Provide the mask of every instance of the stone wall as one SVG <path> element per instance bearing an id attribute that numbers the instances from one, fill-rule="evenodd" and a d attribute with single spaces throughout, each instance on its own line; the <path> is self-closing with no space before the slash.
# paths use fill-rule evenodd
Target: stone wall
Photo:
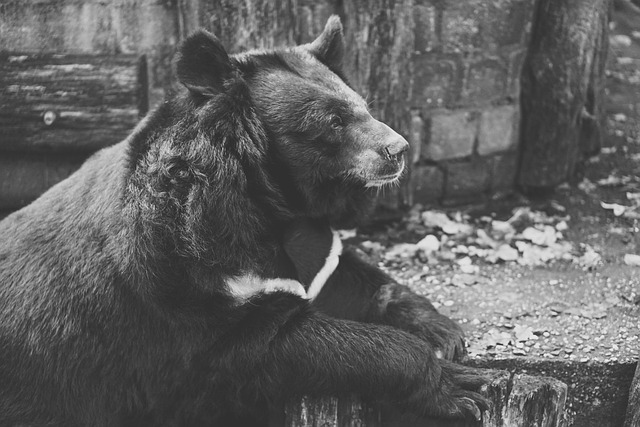
<path id="1" fill-rule="evenodd" d="M 412 91 L 408 101 L 411 108 L 412 130 L 419 134 L 413 165 L 414 201 L 423 202 L 439 201 L 446 204 L 482 200 L 487 197 L 511 191 L 514 187 L 519 158 L 518 151 L 520 112 L 520 78 L 529 38 L 534 0 L 475 0 L 452 2 L 433 1 L 422 2 L 415 6 L 416 33 L 414 46 Z"/>

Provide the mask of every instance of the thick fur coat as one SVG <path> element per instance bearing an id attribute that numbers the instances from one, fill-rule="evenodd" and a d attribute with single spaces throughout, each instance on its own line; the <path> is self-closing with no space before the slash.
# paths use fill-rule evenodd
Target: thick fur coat
<path id="1" fill-rule="evenodd" d="M 299 225 L 322 231 L 356 224 L 370 210 L 377 187 L 398 179 L 404 166 L 405 139 L 369 115 L 365 102 L 346 84 L 341 71 L 343 44 L 341 23 L 333 16 L 321 36 L 311 44 L 268 52 L 258 51 L 229 56 L 215 37 L 201 31 L 184 42 L 177 57 L 177 73 L 184 88 L 143 120 L 126 141 L 96 153 L 76 173 L 0 223 L 0 426 L 130 426 L 261 425 L 266 410 L 292 395 L 358 393 L 372 399 L 392 401 L 403 410 L 445 417 L 478 416 L 485 402 L 476 392 L 484 380 L 472 370 L 447 361 L 464 353 L 459 326 L 437 313 L 431 304 L 346 250 L 312 302 L 304 296 L 313 278 L 298 257 L 309 256 L 300 240 Z"/>

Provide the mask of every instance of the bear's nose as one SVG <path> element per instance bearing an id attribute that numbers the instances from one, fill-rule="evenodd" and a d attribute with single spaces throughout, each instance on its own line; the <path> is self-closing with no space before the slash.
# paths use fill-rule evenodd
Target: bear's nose
<path id="1" fill-rule="evenodd" d="M 408 143 L 405 139 L 400 137 L 396 139 L 387 145 L 386 145 L 384 149 L 386 156 L 390 159 L 399 160 L 403 153 L 407 151 L 409 147 Z"/>

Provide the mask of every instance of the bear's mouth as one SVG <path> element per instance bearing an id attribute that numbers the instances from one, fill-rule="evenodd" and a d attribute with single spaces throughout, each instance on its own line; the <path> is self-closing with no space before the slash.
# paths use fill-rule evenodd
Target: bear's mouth
<path id="1" fill-rule="evenodd" d="M 402 174 L 401 172 L 394 175 L 373 179 L 368 181 L 364 186 L 368 188 L 373 187 L 380 187 L 385 185 L 394 183 L 394 182 L 398 181 Z"/>
<path id="2" fill-rule="evenodd" d="M 389 174 L 378 177 L 373 178 L 366 181 L 365 187 L 369 188 L 372 187 L 382 187 L 382 186 L 396 183 L 399 180 L 403 173 L 405 164 L 404 158 L 401 158 L 396 172 L 392 174 Z"/>

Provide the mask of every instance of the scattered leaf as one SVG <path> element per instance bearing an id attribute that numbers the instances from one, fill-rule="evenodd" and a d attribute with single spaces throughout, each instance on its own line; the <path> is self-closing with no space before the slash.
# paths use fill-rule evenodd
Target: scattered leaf
<path id="1" fill-rule="evenodd" d="M 514 329 L 514 334 L 518 342 L 525 342 L 531 340 L 537 340 L 538 338 L 534 333 L 532 328 L 529 326 L 524 326 L 516 325 Z"/>
<path id="2" fill-rule="evenodd" d="M 612 210 L 614 215 L 616 216 L 620 216 L 624 214 L 625 212 L 629 207 L 622 205 L 614 203 L 609 203 L 601 202 L 602 209 L 603 208 L 608 210 Z"/>
<path id="3" fill-rule="evenodd" d="M 495 347 L 498 345 L 507 346 L 512 342 L 512 338 L 510 334 L 506 332 L 499 331 L 498 329 L 493 328 L 486 332 L 480 341 L 483 343 L 485 348 L 490 348 Z"/>

